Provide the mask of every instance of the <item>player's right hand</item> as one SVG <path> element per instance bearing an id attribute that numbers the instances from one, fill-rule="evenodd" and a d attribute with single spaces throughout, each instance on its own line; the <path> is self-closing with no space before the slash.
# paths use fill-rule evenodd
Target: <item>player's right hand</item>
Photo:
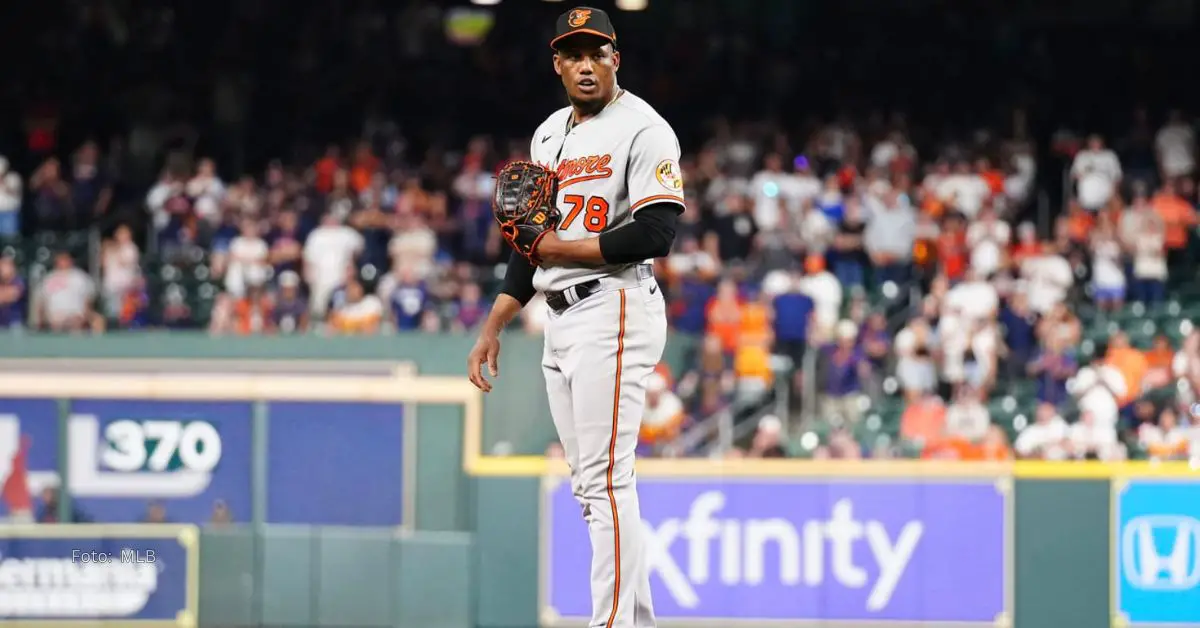
<path id="1" fill-rule="evenodd" d="M 468 376 L 472 384 L 485 393 L 492 391 L 492 384 L 483 376 L 482 367 L 485 362 L 491 377 L 498 377 L 498 357 L 500 350 L 500 343 L 498 335 L 486 332 L 482 332 L 467 359 Z"/>

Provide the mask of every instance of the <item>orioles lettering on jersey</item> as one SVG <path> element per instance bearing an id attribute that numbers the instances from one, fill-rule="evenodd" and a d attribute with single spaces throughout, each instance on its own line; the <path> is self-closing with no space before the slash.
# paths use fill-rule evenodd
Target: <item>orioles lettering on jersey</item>
<path id="1" fill-rule="evenodd" d="M 668 123 L 643 100 L 624 90 L 607 106 L 594 116 L 578 124 L 571 125 L 572 108 L 566 106 L 552 114 L 536 130 L 530 142 L 530 159 L 555 171 L 559 192 L 556 206 L 563 214 L 556 230 L 560 238 L 568 240 L 596 237 L 608 230 L 625 226 L 640 207 L 660 202 L 683 204 L 684 193 L 678 140 Z M 577 264 L 538 266 L 533 281 L 535 289 L 541 291 L 562 290 L 575 284 L 628 271 L 628 264 L 594 266 Z"/>
<path id="2" fill-rule="evenodd" d="M 576 183 L 591 180 L 607 178 L 613 176 L 613 171 L 609 166 L 612 159 L 610 154 L 592 155 L 571 159 L 565 159 L 560 162 L 557 168 L 560 189 Z"/>

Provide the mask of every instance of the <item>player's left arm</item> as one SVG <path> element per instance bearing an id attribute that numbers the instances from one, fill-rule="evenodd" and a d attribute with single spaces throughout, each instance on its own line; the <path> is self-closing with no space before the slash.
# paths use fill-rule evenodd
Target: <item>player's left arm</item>
<path id="1" fill-rule="evenodd" d="M 644 128 L 632 140 L 626 176 L 633 220 L 630 224 L 605 232 L 598 237 L 572 241 L 561 241 L 552 232 L 543 238 L 537 250 L 539 257 L 548 263 L 620 264 L 667 256 L 674 241 L 677 217 L 684 209 L 683 186 L 679 163 L 680 150 L 678 142 L 671 128 L 664 124 Z"/>

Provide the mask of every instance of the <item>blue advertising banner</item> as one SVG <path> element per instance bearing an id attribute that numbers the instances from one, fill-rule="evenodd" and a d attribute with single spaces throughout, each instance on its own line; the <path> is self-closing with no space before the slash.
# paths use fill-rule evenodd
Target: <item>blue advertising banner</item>
<path id="1" fill-rule="evenodd" d="M 149 501 L 162 501 L 169 521 L 184 523 L 208 522 L 216 502 L 225 501 L 235 520 L 248 521 L 251 507 L 251 402 L 115 400 L 81 400 L 72 401 L 66 436 L 67 465 L 71 492 L 79 513 L 98 523 L 138 522 L 145 517 Z M 7 474 L 22 435 L 30 439 L 29 461 L 30 483 L 36 497 L 42 487 L 57 480 L 59 444 L 57 401 L 37 399 L 1 399 L 0 410 L 0 468 Z"/>
<path id="2" fill-rule="evenodd" d="M 269 402 L 267 522 L 320 525 L 397 526 L 405 524 L 405 501 L 413 474 L 404 472 L 412 457 L 407 450 L 403 406 L 398 404 L 359 403 Z"/>
<path id="3" fill-rule="evenodd" d="M 0 526 L 0 627 L 26 625 L 34 621 L 58 626 L 185 627 L 196 626 L 198 597 L 198 531 L 192 526 L 164 525 L 115 526 L 86 524 L 71 526 Z"/>
<path id="4" fill-rule="evenodd" d="M 642 477 L 638 482 L 655 613 L 664 621 L 709 621 L 729 625 L 769 622 L 871 625 L 875 622 L 944 622 L 989 625 L 1011 618 L 1010 519 L 1007 488 L 992 482 L 954 481 L 915 482 L 844 479 L 663 479 Z M 545 623 L 576 622 L 590 616 L 589 582 L 590 542 L 580 509 L 566 480 L 548 480 L 544 506 L 542 600 Z"/>
<path id="5" fill-rule="evenodd" d="M 1114 547 L 1113 551 L 1116 585 L 1115 605 L 1118 614 L 1130 625 L 1200 625 L 1200 481 L 1166 480 L 1145 481 L 1129 480 L 1115 495 Z"/>

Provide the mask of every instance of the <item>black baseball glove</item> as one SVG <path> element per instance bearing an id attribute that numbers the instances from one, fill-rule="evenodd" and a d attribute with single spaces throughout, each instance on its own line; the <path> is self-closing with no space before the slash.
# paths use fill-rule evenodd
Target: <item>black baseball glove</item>
<path id="1" fill-rule="evenodd" d="M 556 229 L 561 218 L 561 214 L 556 205 L 558 185 L 556 173 L 541 165 L 532 162 L 516 161 L 504 166 L 498 174 L 492 205 L 495 218 L 504 237 L 513 249 L 537 265 L 536 247 L 545 234 Z"/>

